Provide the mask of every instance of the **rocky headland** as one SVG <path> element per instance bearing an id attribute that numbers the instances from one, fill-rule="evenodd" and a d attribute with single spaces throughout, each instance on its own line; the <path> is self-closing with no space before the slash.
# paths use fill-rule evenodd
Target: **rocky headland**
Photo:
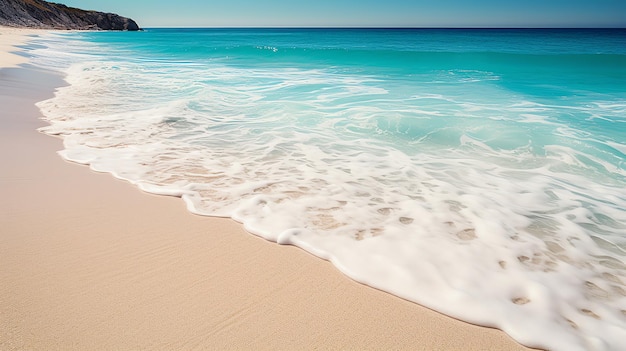
<path id="1" fill-rule="evenodd" d="M 5 26 L 27 28 L 56 29 L 79 30 L 122 30 L 135 31 L 140 30 L 139 26 L 134 20 L 111 13 L 107 13 L 95 11 L 90 11 L 69 7 L 62 4 L 53 3 L 41 0 L 0 0 L 0 25 Z"/>

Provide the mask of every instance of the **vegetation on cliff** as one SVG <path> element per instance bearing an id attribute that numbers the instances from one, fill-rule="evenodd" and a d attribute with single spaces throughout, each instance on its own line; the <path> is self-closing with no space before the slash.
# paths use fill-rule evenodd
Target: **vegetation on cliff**
<path id="1" fill-rule="evenodd" d="M 129 18 L 123 17 L 116 14 L 85 10 L 69 7 L 62 4 L 53 3 L 41 0 L 0 0 L 0 25 L 15 27 L 23 27 L 49 29 L 105 30 L 124 30 L 135 31 L 140 29 L 136 22 Z"/>

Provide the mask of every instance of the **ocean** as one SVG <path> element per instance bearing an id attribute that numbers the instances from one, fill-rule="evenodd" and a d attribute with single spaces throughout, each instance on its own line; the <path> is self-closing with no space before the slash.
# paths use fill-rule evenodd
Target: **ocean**
<path id="1" fill-rule="evenodd" d="M 626 31 L 569 29 L 244 29 L 149 29 L 143 32 L 57 32 L 37 37 L 25 48 L 33 65 L 64 72 L 68 85 L 59 88 L 53 98 L 37 104 L 49 124 L 40 131 L 64 137 L 62 157 L 128 181 L 151 193 L 181 197 L 190 211 L 203 215 L 229 217 L 243 224 L 249 232 L 275 242 L 297 246 L 330 262 L 350 278 L 465 321 L 501 329 L 522 344 L 556 350 L 626 350 Z"/>

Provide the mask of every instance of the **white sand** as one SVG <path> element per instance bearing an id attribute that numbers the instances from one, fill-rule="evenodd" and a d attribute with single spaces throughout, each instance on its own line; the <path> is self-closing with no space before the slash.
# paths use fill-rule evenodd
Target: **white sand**
<path id="1" fill-rule="evenodd" d="M 14 67 L 27 62 L 27 58 L 23 56 L 18 55 L 12 52 L 18 51 L 20 50 L 14 46 L 20 45 L 26 42 L 30 35 L 41 33 L 40 30 L 22 29 L 0 26 L 0 68 Z"/>

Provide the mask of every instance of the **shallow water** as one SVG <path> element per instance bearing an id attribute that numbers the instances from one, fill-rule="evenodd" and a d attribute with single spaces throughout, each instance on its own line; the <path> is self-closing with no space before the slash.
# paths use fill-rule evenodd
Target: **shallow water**
<path id="1" fill-rule="evenodd" d="M 51 125 L 42 131 L 64 137 L 63 157 L 124 178 L 149 192 L 182 197 L 190 210 L 198 214 L 233 217 L 253 233 L 282 244 L 293 244 L 330 261 L 351 278 L 469 322 L 498 327 L 525 345 L 561 350 L 626 348 L 626 69 L 626 32 L 618 30 L 501 30 L 153 29 L 138 33 L 80 33 L 56 34 L 39 38 L 28 48 L 34 64 L 65 71 L 69 85 L 58 90 L 54 98 L 38 104 Z"/>

